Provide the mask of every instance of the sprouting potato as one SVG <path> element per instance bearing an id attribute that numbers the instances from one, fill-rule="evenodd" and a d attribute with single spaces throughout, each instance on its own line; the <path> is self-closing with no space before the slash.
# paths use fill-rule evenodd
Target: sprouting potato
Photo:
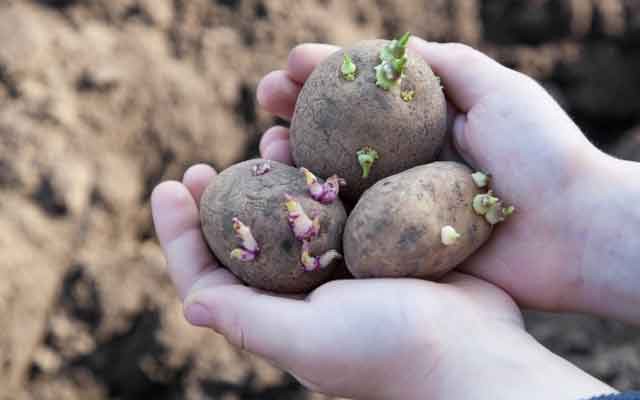
<path id="1" fill-rule="evenodd" d="M 318 65 L 305 83 L 297 101 L 290 132 L 293 159 L 295 164 L 309 169 L 324 179 L 336 173 L 349 183 L 342 191 L 343 200 L 354 205 L 362 193 L 380 179 L 434 160 L 444 143 L 446 124 L 446 104 L 440 82 L 425 61 L 406 47 L 408 34 L 397 40 L 367 40 L 335 53 Z"/>
<path id="2" fill-rule="evenodd" d="M 323 183 L 308 170 L 301 170 L 277 162 L 258 159 L 243 162 L 230 167 L 214 178 L 201 197 L 200 211 L 203 233 L 210 248 L 222 264 L 249 286 L 281 293 L 306 293 L 329 279 L 341 258 L 341 240 L 347 213 L 337 195 L 343 180 L 336 177 Z"/>
<path id="3" fill-rule="evenodd" d="M 475 174 L 465 165 L 454 162 L 437 162 L 419 166 L 381 180 L 365 192 L 348 218 L 344 233 L 343 244 L 347 266 L 354 277 L 400 277 L 437 278 L 457 266 L 480 247 L 490 236 L 493 226 L 485 214 L 474 209 L 474 200 L 487 195 L 488 177 Z M 496 210 L 507 210 L 503 207 L 499 208 L 491 206 Z"/>

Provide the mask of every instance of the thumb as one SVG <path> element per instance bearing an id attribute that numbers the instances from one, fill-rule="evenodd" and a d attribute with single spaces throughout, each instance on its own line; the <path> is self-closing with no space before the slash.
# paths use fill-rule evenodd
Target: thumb
<path id="1" fill-rule="evenodd" d="M 435 74 L 441 78 L 448 99 L 462 112 L 467 112 L 485 96 L 503 88 L 521 84 L 524 75 L 502 65 L 481 52 L 469 46 L 459 43 L 444 43 L 428 42 L 420 38 L 412 37 L 409 46 L 413 50 L 418 54 L 423 57 L 433 70 Z"/>
<path id="2" fill-rule="evenodd" d="M 463 113 L 454 120 L 452 131 L 454 144 L 465 160 L 475 168 L 495 174 L 496 182 L 512 181 L 511 187 L 502 187 L 504 193 L 527 193 L 514 178 L 514 171 L 528 178 L 526 184 L 532 188 L 534 180 L 548 187 L 549 176 L 555 176 L 560 185 L 576 164 L 566 155 L 581 154 L 585 146 L 593 148 L 570 118 L 544 89 L 532 78 L 502 65 L 480 52 L 468 46 L 457 43 L 444 44 L 428 42 L 415 37 L 410 43 L 411 48 L 423 57 L 431 66 L 435 73 L 441 77 L 447 98 Z"/>
<path id="3" fill-rule="evenodd" d="M 283 368 L 290 369 L 305 351 L 304 328 L 312 324 L 310 306 L 307 302 L 273 295 L 238 284 L 197 290 L 186 298 L 184 308 L 185 316 L 190 323 L 197 326 L 209 327 L 221 334 L 232 344 L 242 349 L 266 358 Z"/>
<path id="4" fill-rule="evenodd" d="M 451 132 L 456 150 L 468 164 L 477 169 L 483 169 L 489 167 L 475 157 L 479 150 L 473 147 L 473 142 L 469 140 L 467 129 L 467 113 L 481 102 L 485 98 L 492 93 L 517 90 L 525 85 L 529 79 L 523 75 L 500 64 L 478 50 L 460 43 L 443 43 L 429 42 L 413 36 L 409 46 L 427 61 L 436 75 L 440 76 L 448 100 L 461 112 L 456 115 L 451 128 Z"/>

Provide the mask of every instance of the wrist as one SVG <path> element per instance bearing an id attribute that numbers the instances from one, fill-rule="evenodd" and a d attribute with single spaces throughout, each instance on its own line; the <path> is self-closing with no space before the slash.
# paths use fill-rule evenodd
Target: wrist
<path id="1" fill-rule="evenodd" d="M 447 354 L 429 374 L 424 373 L 426 378 L 417 385 L 411 393 L 397 398 L 410 399 L 455 399 L 472 398 L 481 400 L 512 399 L 526 400 L 543 399 L 588 399 L 595 396 L 617 392 L 613 388 L 586 373 L 567 361 L 549 351 L 521 328 L 499 324 L 491 324 L 483 329 L 484 333 L 474 332 L 473 340 L 469 337 L 459 339 L 468 341 L 468 345 L 460 347 L 458 354 Z"/>
<path id="2" fill-rule="evenodd" d="M 636 291 L 640 280 L 640 212 L 640 184 L 638 180 L 640 173 L 640 163 L 630 162 L 617 159 L 601 153 L 598 160 L 591 163 L 591 169 L 577 185 L 575 193 L 579 198 L 575 200 L 574 208 L 580 209 L 580 215 L 577 219 L 576 241 L 573 245 L 578 259 L 576 277 L 579 289 L 572 311 L 586 312 L 617 319 L 640 325 L 640 292 Z"/>
<path id="3" fill-rule="evenodd" d="M 522 382 L 532 382 L 532 391 L 531 400 L 542 398 L 552 400 L 570 399 L 581 400 L 590 399 L 597 396 L 619 393 L 614 388 L 585 372 L 567 360 L 555 354 L 536 341 L 540 355 L 526 370 Z"/>

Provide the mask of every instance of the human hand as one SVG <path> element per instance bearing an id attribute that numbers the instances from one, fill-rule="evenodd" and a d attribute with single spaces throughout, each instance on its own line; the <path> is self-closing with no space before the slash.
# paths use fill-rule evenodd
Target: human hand
<path id="1" fill-rule="evenodd" d="M 338 396 L 373 399 L 441 399 L 462 398 L 485 399 L 578 399 L 614 391 L 546 350 L 524 331 L 520 313 L 510 298 L 499 288 L 468 275 L 452 273 L 438 283 L 412 279 L 342 280 L 326 283 L 304 298 L 275 295 L 244 286 L 228 271 L 217 264 L 203 239 L 200 228 L 198 202 L 205 187 L 216 174 L 210 167 L 199 165 L 188 169 L 182 182 L 163 182 L 152 193 L 152 205 L 155 228 L 168 262 L 169 272 L 185 304 L 185 315 L 192 324 L 209 327 L 224 335 L 232 344 L 261 356 L 294 375 L 310 389 Z"/>
<path id="2" fill-rule="evenodd" d="M 635 289 L 640 279 L 640 234 L 640 211 L 631 209 L 640 199 L 640 186 L 632 184 L 640 172 L 637 164 L 612 159 L 596 149 L 552 98 L 531 78 L 505 67 L 466 45 L 429 43 L 413 37 L 410 46 L 424 58 L 441 78 L 449 103 L 449 128 L 456 148 L 472 167 L 493 174 L 493 190 L 508 203 L 516 205 L 517 213 L 495 230 L 491 240 L 459 268 L 503 288 L 523 306 L 546 310 L 589 312 L 640 323 L 640 293 Z M 275 71 L 265 77 L 258 87 L 258 100 L 265 109 L 288 120 L 292 115 L 299 90 L 314 67 L 337 48 L 326 45 L 302 45 L 292 51 L 287 71 Z M 261 144 L 263 157 L 290 163 L 287 128 L 274 126 L 264 134 Z"/>

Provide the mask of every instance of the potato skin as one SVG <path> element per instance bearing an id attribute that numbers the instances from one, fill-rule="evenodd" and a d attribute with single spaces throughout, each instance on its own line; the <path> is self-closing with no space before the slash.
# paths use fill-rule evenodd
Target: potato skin
<path id="1" fill-rule="evenodd" d="M 408 62 L 400 89 L 415 91 L 414 100 L 406 102 L 396 93 L 377 88 L 374 67 L 380 63 L 379 51 L 389 41 L 383 40 L 368 40 L 357 43 L 346 50 L 357 67 L 357 75 L 354 81 L 344 81 L 340 72 L 344 51 L 337 51 L 316 67 L 304 85 L 297 101 L 290 131 L 290 139 L 294 164 L 308 168 L 323 178 L 336 174 L 346 179 L 348 186 L 341 191 L 342 199 L 353 204 L 365 190 L 379 180 L 412 167 L 433 161 L 443 145 L 446 126 L 446 103 L 439 81 L 423 59 L 408 49 Z M 381 156 L 375 163 L 368 178 L 362 178 L 362 171 L 355 152 L 366 146 L 372 146 Z"/>
<path id="2" fill-rule="evenodd" d="M 310 291 L 330 278 L 338 262 L 334 262 L 326 268 L 305 273 L 300 261 L 301 243 L 294 236 L 288 224 L 287 213 L 284 207 L 284 194 L 288 193 L 300 202 L 307 214 L 320 216 L 321 224 L 320 234 L 312 243 L 313 255 L 319 255 L 332 248 L 341 252 L 341 239 L 346 218 L 344 207 L 338 199 L 329 205 L 323 205 L 309 196 L 303 174 L 298 169 L 271 160 L 271 171 L 261 176 L 253 176 L 252 167 L 265 161 L 257 159 L 239 163 L 223 171 L 207 187 L 201 199 L 200 212 L 203 233 L 209 246 L 220 262 L 245 283 L 257 288 L 280 293 L 302 293 Z M 261 249 L 260 253 L 254 261 L 244 262 L 230 258 L 230 253 L 240 242 L 233 231 L 232 217 L 236 217 L 250 228 Z"/>
<path id="3" fill-rule="evenodd" d="M 382 180 L 365 192 L 348 219 L 343 238 L 346 263 L 351 273 L 357 278 L 378 277 L 393 277 L 438 278 L 455 267 L 475 251 L 489 238 L 492 228 L 484 219 L 473 211 L 472 202 L 475 195 L 483 192 L 472 181 L 470 168 L 455 162 L 436 162 L 423 166 L 419 166 Z M 441 228 L 447 225 L 453 226 L 461 236 L 454 245 L 446 246 L 441 243 Z"/>

